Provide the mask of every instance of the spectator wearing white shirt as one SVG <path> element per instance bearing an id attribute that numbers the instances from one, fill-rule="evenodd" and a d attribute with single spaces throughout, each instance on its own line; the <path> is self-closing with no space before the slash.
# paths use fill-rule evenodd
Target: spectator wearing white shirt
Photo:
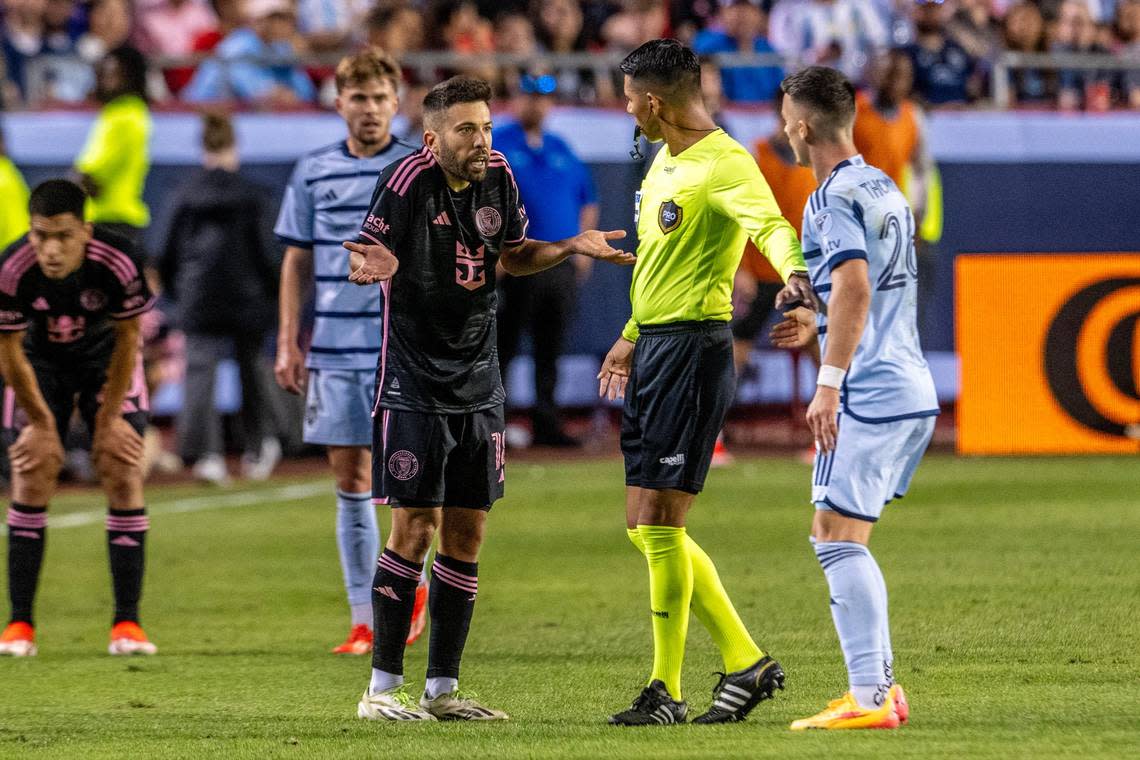
<path id="1" fill-rule="evenodd" d="M 828 65 L 838 68 L 854 81 L 862 81 L 864 69 L 877 52 L 888 46 L 890 40 L 889 13 L 884 5 L 871 0 L 785 0 L 774 5 L 769 22 L 769 39 L 776 50 L 806 63 Z"/>

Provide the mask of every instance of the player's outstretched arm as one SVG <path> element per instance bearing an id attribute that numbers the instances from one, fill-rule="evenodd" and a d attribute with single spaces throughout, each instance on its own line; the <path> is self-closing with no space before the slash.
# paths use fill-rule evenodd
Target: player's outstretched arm
<path id="1" fill-rule="evenodd" d="M 499 260 L 508 273 L 517 276 L 532 274 L 553 267 L 573 254 L 622 265 L 631 265 L 637 261 L 632 253 L 611 247 L 609 241 L 621 239 L 627 235 L 623 230 L 600 231 L 596 230 L 587 230 L 573 237 L 555 242 L 548 242 L 528 239 L 519 244 L 504 249 Z"/>
<path id="2" fill-rule="evenodd" d="M 110 456 L 129 466 L 137 466 L 142 462 L 143 442 L 141 437 L 122 416 L 123 405 L 132 385 L 139 344 L 140 326 L 138 316 L 114 321 L 115 343 L 107 371 L 107 378 L 101 393 L 102 400 L 95 418 L 95 428 L 92 444 L 92 455 L 97 466 L 101 457 Z"/>
<path id="3" fill-rule="evenodd" d="M 33 370 L 24 353 L 23 342 L 25 331 L 0 332 L 0 369 L 7 384 L 14 392 L 17 403 L 28 417 L 28 424 L 24 427 L 15 443 L 9 449 L 10 462 L 14 473 L 28 473 L 49 465 L 57 472 L 63 460 L 64 452 L 56 430 L 54 418 L 39 387 Z"/>
<path id="4" fill-rule="evenodd" d="M 838 430 L 837 418 L 840 399 L 839 389 L 843 377 L 850 365 L 861 338 L 871 299 L 871 290 L 866 259 L 851 259 L 842 263 L 831 271 L 832 290 L 828 305 L 828 338 L 815 395 L 807 411 L 807 420 L 820 450 L 826 453 L 834 449 Z"/>
<path id="5" fill-rule="evenodd" d="M 288 245 L 282 264 L 279 291 L 279 326 L 274 373 L 278 385 L 285 390 L 298 395 L 302 393 L 306 377 L 304 357 L 299 347 L 300 321 L 301 310 L 313 287 L 313 250 Z"/>
<path id="6" fill-rule="evenodd" d="M 399 262 L 397 258 L 385 245 L 378 243 L 367 244 L 347 241 L 342 246 L 350 252 L 350 268 L 349 281 L 359 285 L 367 285 L 389 280 L 394 276 L 399 266 Z"/>

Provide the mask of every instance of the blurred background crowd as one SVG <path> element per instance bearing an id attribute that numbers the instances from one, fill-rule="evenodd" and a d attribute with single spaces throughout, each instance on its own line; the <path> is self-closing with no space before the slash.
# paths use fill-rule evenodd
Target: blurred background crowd
<path id="1" fill-rule="evenodd" d="M 401 61 L 409 87 L 437 81 L 443 75 L 461 70 L 482 74 L 508 95 L 520 67 L 532 68 L 539 59 L 558 78 L 560 99 L 570 103 L 610 106 L 621 103 L 616 64 L 625 52 L 654 37 L 674 36 L 690 44 L 719 69 L 724 98 L 734 103 L 768 103 L 785 69 L 806 63 L 832 63 L 859 82 L 868 82 L 876 55 L 890 49 L 904 50 L 912 68 L 913 98 L 933 108 L 991 105 L 1070 110 L 1140 109 L 1140 0 L 401 0 L 3 0 L 3 104 L 6 109 L 54 107 L 88 101 L 94 89 L 93 65 L 110 50 L 129 44 L 145 54 L 149 72 L 147 91 L 153 103 L 176 108 L 195 103 L 225 101 L 237 106 L 265 109 L 329 108 L 335 95 L 330 76 L 339 54 L 370 44 L 381 47 Z"/>

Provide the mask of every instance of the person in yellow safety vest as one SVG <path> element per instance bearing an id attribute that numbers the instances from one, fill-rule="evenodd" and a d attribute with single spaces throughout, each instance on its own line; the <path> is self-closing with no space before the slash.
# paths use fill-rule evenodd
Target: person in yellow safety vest
<path id="1" fill-rule="evenodd" d="M 29 230 L 29 217 L 27 209 L 29 197 L 29 189 L 19 170 L 8 155 L 4 136 L 0 132 L 0 248 L 5 247 Z"/>

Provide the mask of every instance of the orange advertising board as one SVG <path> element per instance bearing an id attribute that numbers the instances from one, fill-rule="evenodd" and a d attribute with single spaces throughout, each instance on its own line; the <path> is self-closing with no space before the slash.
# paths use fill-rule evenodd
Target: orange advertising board
<path id="1" fill-rule="evenodd" d="M 977 454 L 1140 453 L 1140 254 L 1075 253 L 1071 254 L 960 255 L 955 262 L 957 347 L 961 365 L 961 381 L 957 412 L 959 453 Z"/>

